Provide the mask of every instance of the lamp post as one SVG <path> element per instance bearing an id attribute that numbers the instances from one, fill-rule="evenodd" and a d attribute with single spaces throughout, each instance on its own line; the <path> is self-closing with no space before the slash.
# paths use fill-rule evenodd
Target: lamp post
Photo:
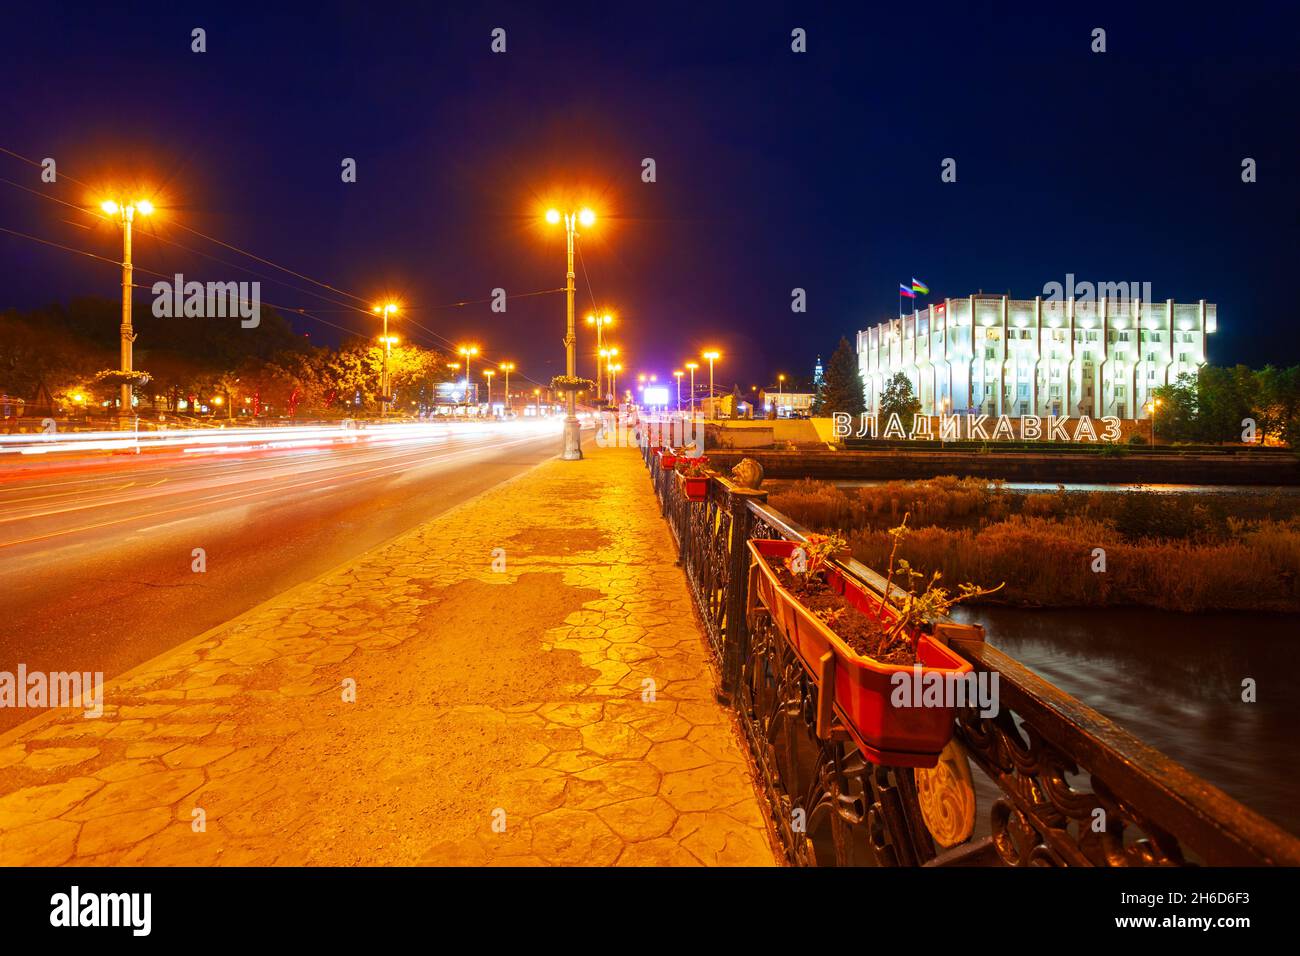
<path id="1" fill-rule="evenodd" d="M 495 370 L 489 369 L 482 372 L 487 381 L 487 398 L 488 414 L 490 418 L 492 415 L 492 407 L 491 394 L 492 378 L 495 374 Z"/>
<path id="2" fill-rule="evenodd" d="M 720 357 L 720 353 L 716 351 L 707 351 L 701 356 L 709 361 L 709 384 L 710 418 L 716 418 L 716 409 L 714 403 L 714 362 Z"/>
<path id="3" fill-rule="evenodd" d="M 471 357 L 478 354 L 479 350 L 477 346 L 461 346 L 458 351 L 465 359 L 465 413 L 468 418 L 470 378 L 470 361 Z"/>
<path id="4" fill-rule="evenodd" d="M 567 318 L 565 343 L 566 349 L 566 375 L 571 378 L 575 376 L 575 344 L 576 338 L 574 312 L 575 278 L 574 263 L 574 244 L 578 224 L 586 227 L 592 225 L 596 219 L 593 211 L 584 209 L 563 214 L 557 209 L 549 209 L 545 216 L 549 223 L 556 224 L 563 220 L 566 234 L 567 254 L 566 289 Z M 567 413 L 565 417 L 562 460 L 582 460 L 580 429 L 576 414 L 576 391 L 570 387 L 567 391 Z"/>
<path id="5" fill-rule="evenodd" d="M 146 216 L 155 212 L 152 203 L 147 200 L 139 200 L 128 203 L 119 203 L 113 200 L 106 200 L 100 205 L 104 212 L 116 217 L 123 231 L 122 292 L 122 307 L 120 331 L 120 356 L 121 372 L 133 372 L 133 343 L 135 338 L 131 316 L 133 267 L 132 260 L 132 231 L 134 215 L 137 211 Z M 120 402 L 119 419 L 123 429 L 132 411 L 131 400 L 132 386 L 128 380 L 120 384 Z"/>
<path id="6" fill-rule="evenodd" d="M 695 372 L 698 367 L 698 363 L 693 362 L 684 363 L 690 374 L 691 383 L 690 392 L 690 410 L 692 418 L 694 418 L 695 412 Z"/>
<path id="7" fill-rule="evenodd" d="M 381 341 L 385 346 L 383 356 L 383 364 L 381 376 L 381 418 L 386 417 L 387 409 L 390 400 L 388 319 L 390 314 L 397 311 L 398 307 L 395 303 L 388 303 L 381 306 L 374 306 L 372 311 L 378 314 L 382 314 L 383 328 Z"/>
<path id="8" fill-rule="evenodd" d="M 505 386 L 506 414 L 509 415 L 511 408 L 510 401 L 509 378 L 510 372 L 515 369 L 515 364 L 511 362 L 504 362 L 499 365 L 500 370 L 505 374 Z"/>
<path id="9" fill-rule="evenodd" d="M 1148 402 L 1146 407 L 1150 415 L 1150 426 L 1151 444 L 1154 448 L 1155 442 L 1155 421 L 1156 411 L 1161 403 L 1160 399 L 1154 398 Z"/>
<path id="10" fill-rule="evenodd" d="M 384 348 L 383 359 L 383 369 L 381 377 L 381 418 L 386 417 L 387 406 L 392 402 L 391 385 L 389 371 L 389 358 L 392 346 L 400 340 L 395 336 L 385 334 L 381 337 L 380 341 Z"/>
<path id="11" fill-rule="evenodd" d="M 600 316 L 589 314 L 586 318 L 587 324 L 595 326 L 597 334 L 597 352 L 598 356 L 597 367 L 597 394 L 600 399 L 604 397 L 603 387 L 602 366 L 600 357 L 606 354 L 603 350 L 603 327 L 612 323 L 612 316 L 608 314 Z"/>
<path id="12" fill-rule="evenodd" d="M 610 383 L 611 400 L 616 400 L 617 394 L 617 389 L 616 384 L 617 374 L 622 371 L 622 367 L 621 363 L 616 363 L 608 368 L 611 376 Z"/>
<path id="13" fill-rule="evenodd" d="M 680 370 L 676 370 L 672 373 L 676 379 L 677 396 L 676 397 L 676 411 L 680 414 L 680 392 L 681 380 L 684 373 Z"/>

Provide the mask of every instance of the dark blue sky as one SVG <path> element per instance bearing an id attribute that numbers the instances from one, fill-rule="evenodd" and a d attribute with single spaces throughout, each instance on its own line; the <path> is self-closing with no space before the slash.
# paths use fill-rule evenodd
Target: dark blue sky
<path id="1" fill-rule="evenodd" d="M 125 178 L 156 185 L 167 210 L 136 241 L 140 266 L 205 280 L 258 278 L 151 239 L 149 232 L 279 277 L 283 275 L 180 231 L 178 222 L 368 300 L 392 290 L 412 307 L 408 317 L 449 342 L 472 340 L 539 380 L 561 369 L 562 295 L 514 299 L 503 316 L 482 304 L 438 310 L 444 304 L 562 286 L 564 242 L 534 216 L 556 189 L 580 190 L 603 217 L 582 241 L 587 276 L 578 268 L 579 308 L 596 299 L 621 314 L 614 338 L 629 356 L 629 371 L 668 371 L 709 344 L 724 350 L 718 380 L 765 384 L 779 371 L 803 376 L 842 336 L 897 313 L 897 282 L 922 278 L 937 296 L 1008 290 L 1028 298 L 1072 272 L 1081 280 L 1150 282 L 1155 297 L 1218 302 L 1220 333 L 1210 341 L 1212 362 L 1300 362 L 1300 313 L 1293 279 L 1300 211 L 1295 5 L 1233 4 L 1158 7 L 952 4 L 466 4 L 430 11 L 425 4 L 323 3 L 272 13 L 275 6 L 185 3 L 9 6 L 0 43 L 0 146 L 38 160 L 51 155 L 65 174 L 95 185 Z M 32 307 L 86 293 L 115 295 L 114 267 L 0 233 L 0 307 Z M 117 235 L 90 217 L 0 182 L 0 226 L 114 257 Z M 332 324 L 363 330 L 364 316 L 299 290 L 263 280 L 263 300 L 307 309 Z M 0 176 L 76 204 L 95 198 L 72 181 L 44 187 L 35 169 L 0 153 Z M 327 324 L 294 319 L 316 341 L 338 337 Z M 791 288 L 807 289 L 808 314 L 790 313 Z M 190 53 L 191 28 L 206 28 L 208 53 Z M 808 53 L 790 52 L 791 28 L 807 29 Z M 342 158 L 358 160 L 358 183 L 340 182 Z M 1106 28 L 1108 53 L 1090 53 L 1092 28 Z M 939 182 L 944 157 L 957 159 L 958 183 Z M 492 28 L 507 30 L 506 54 L 489 52 Z M 1256 158 L 1259 182 L 1242 184 L 1240 162 Z M 642 158 L 656 159 L 658 182 L 641 183 Z M 402 331 L 427 344 L 446 343 L 409 324 Z"/>

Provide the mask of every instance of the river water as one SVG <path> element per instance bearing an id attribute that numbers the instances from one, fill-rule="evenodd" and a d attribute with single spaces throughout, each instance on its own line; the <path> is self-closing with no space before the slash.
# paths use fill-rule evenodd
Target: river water
<path id="1" fill-rule="evenodd" d="M 1297 783 L 1297 730 L 1300 726 L 1300 690 L 1296 678 L 1297 642 L 1300 638 L 1300 615 L 1234 614 L 1188 614 L 1141 608 L 1114 608 L 1077 610 L 986 607 L 958 608 L 952 616 L 964 622 L 984 624 L 988 642 L 1274 822 L 1300 835 L 1300 787 Z M 1256 702 L 1242 702 L 1244 679 L 1255 681 Z"/>
<path id="2" fill-rule="evenodd" d="M 982 606 L 955 608 L 954 619 L 984 625 L 990 643 L 1264 816 L 1300 836 L 1300 750 L 1296 743 L 1300 728 L 1300 615 L 1217 613 L 1188 614 L 1144 608 L 1039 609 Z M 1066 483 L 1067 492 L 1130 491 L 1180 495 L 1274 495 L 1295 498 L 1300 508 L 1300 488 L 1187 485 L 1119 485 Z M 1053 492 L 1056 483 L 1005 483 L 1007 491 Z M 1242 701 L 1244 679 L 1255 680 L 1256 702 Z M 836 482 L 842 487 L 881 484 L 881 482 Z"/>

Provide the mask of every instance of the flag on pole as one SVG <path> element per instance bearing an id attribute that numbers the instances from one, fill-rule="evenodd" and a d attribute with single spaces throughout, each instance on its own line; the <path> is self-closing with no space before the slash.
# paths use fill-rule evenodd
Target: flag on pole
<path id="1" fill-rule="evenodd" d="M 901 296 L 905 296 L 911 298 L 915 298 L 915 293 L 909 286 L 900 283 L 899 290 Z"/>
<path id="2" fill-rule="evenodd" d="M 929 294 L 930 290 L 928 286 L 913 277 L 912 280 L 912 290 L 916 293 L 925 294 Z"/>

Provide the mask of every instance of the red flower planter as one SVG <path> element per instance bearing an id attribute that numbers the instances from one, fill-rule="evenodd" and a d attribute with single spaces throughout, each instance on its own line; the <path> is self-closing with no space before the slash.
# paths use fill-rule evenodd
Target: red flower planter
<path id="1" fill-rule="evenodd" d="M 697 502 L 703 502 L 707 500 L 707 496 L 709 477 L 687 477 L 678 473 L 677 477 L 684 495 L 688 501 Z"/>
<path id="2" fill-rule="evenodd" d="M 910 683 L 916 679 L 913 665 L 884 664 L 856 652 L 782 586 L 764 557 L 789 557 L 799 543 L 785 540 L 751 540 L 750 601 L 760 601 L 771 614 L 776 625 L 812 677 L 820 683 L 823 657 L 829 652 L 833 655 L 833 674 L 830 689 L 820 688 L 819 694 L 833 694 L 832 705 L 865 757 L 873 763 L 892 766 L 935 767 L 940 753 L 953 734 L 954 706 L 895 706 L 891 699 L 895 690 L 894 675 L 902 672 Z M 896 610 L 832 565 L 823 572 L 828 585 L 861 612 L 897 620 Z M 921 635 L 916 648 L 922 674 L 965 675 L 973 670 L 969 663 L 928 635 Z"/>
<path id="3" fill-rule="evenodd" d="M 660 451 L 659 454 L 661 467 L 667 470 L 673 470 L 677 459 L 676 455 L 668 453 L 664 451 Z"/>

